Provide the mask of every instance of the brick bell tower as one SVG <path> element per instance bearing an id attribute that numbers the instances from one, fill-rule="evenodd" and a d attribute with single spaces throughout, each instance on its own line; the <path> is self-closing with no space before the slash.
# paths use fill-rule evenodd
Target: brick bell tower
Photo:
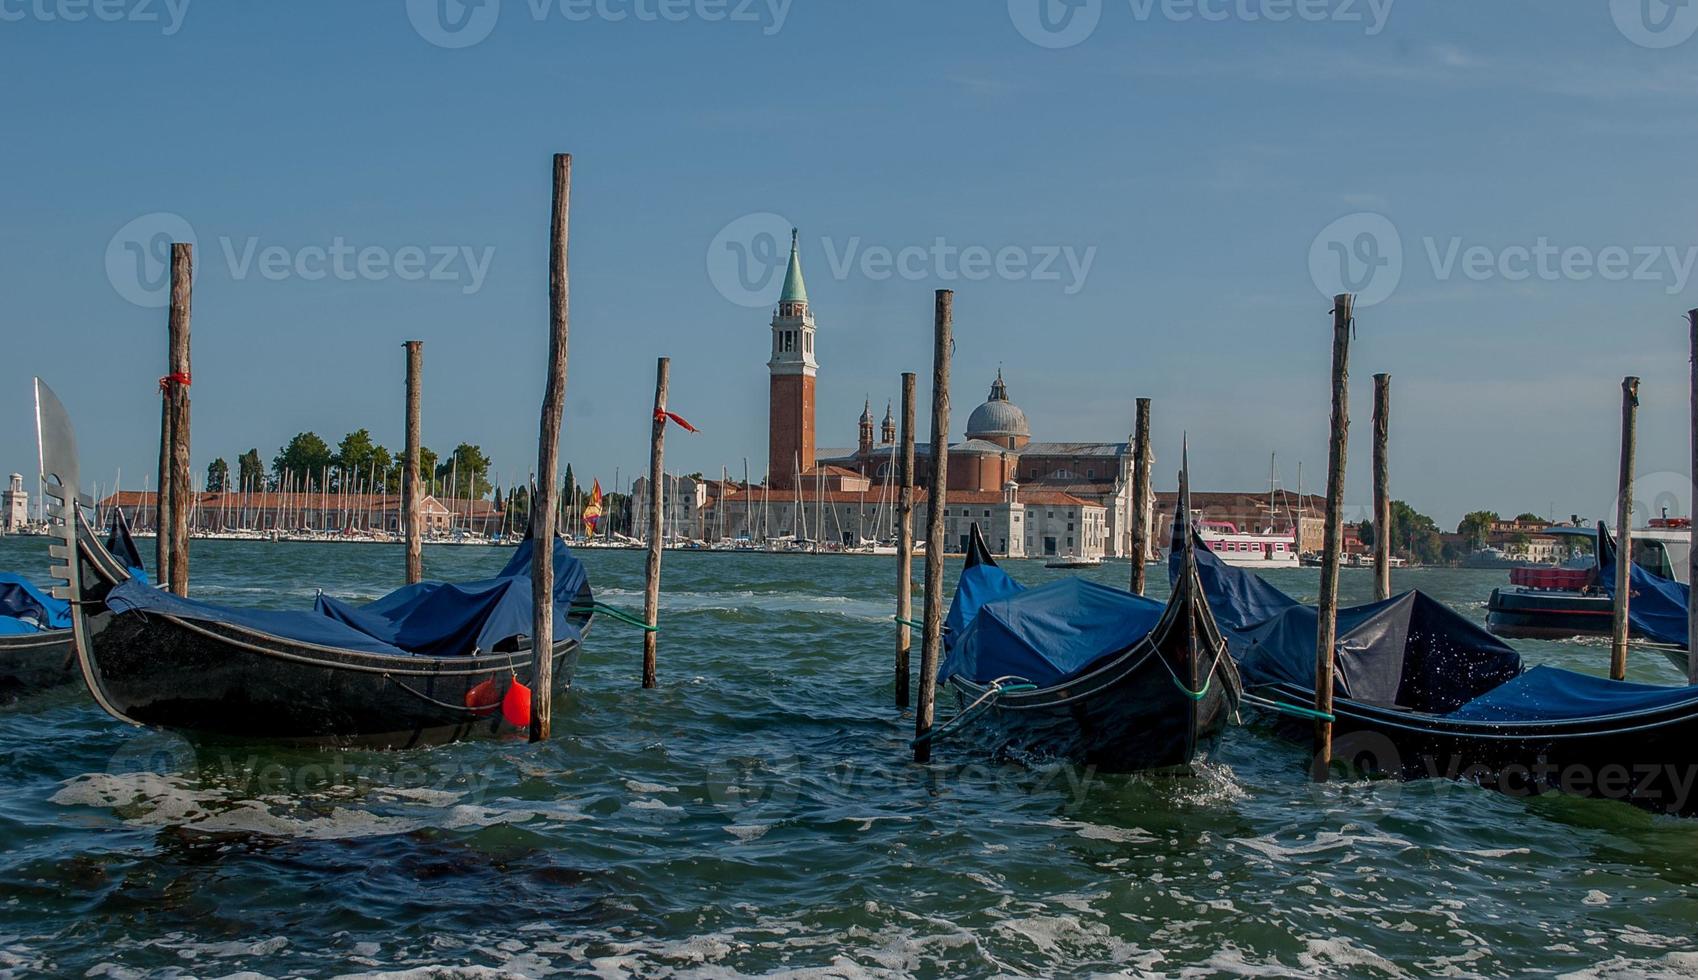
<path id="1" fill-rule="evenodd" d="M 815 466 L 815 387 L 818 365 L 814 357 L 815 322 L 809 306 L 799 258 L 798 233 L 793 228 L 791 254 L 780 300 L 772 322 L 769 400 L 769 483 L 775 487 L 794 487 L 798 471 L 806 473 Z"/>

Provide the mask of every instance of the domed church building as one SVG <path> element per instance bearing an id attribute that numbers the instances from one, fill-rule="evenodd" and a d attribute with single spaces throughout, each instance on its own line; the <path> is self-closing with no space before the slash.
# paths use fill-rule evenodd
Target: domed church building
<path id="1" fill-rule="evenodd" d="M 1007 383 L 999 369 L 985 401 L 968 414 L 964 441 L 950 445 L 946 533 L 953 551 L 965 541 L 973 523 L 978 523 L 994 551 L 1010 556 L 1126 556 L 1131 550 L 1132 443 L 1034 442 L 1027 413 L 1011 400 Z M 823 466 L 859 473 L 875 486 L 895 478 L 895 424 L 885 425 L 881 444 L 873 444 L 870 404 L 860 417 L 860 442 L 854 451 L 821 449 L 817 462 Z M 930 477 L 931 446 L 916 443 L 916 484 L 923 487 Z"/>

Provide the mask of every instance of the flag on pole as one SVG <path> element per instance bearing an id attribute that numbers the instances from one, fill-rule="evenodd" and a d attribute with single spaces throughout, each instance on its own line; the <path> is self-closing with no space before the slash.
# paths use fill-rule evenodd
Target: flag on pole
<path id="1" fill-rule="evenodd" d="M 599 520 L 603 513 L 603 497 L 598 478 L 593 482 L 592 490 L 589 500 L 582 513 L 582 520 L 587 528 L 592 534 L 596 531 Z"/>
<path id="2" fill-rule="evenodd" d="M 663 410 L 656 410 L 654 419 L 663 421 L 668 420 L 693 433 L 698 433 L 700 430 L 678 414 Z"/>

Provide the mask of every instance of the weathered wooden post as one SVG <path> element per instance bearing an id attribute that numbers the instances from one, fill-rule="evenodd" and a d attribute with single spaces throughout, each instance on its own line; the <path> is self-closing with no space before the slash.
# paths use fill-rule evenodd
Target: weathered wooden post
<path id="1" fill-rule="evenodd" d="M 421 464 L 421 425 L 422 341 L 414 340 L 405 342 L 406 367 L 405 444 L 402 483 L 402 528 L 405 538 L 405 570 L 407 584 L 416 584 L 422 580 L 422 541 L 423 535 L 421 478 L 419 472 Z"/>
<path id="2" fill-rule="evenodd" d="M 1690 335 L 1692 355 L 1691 361 L 1692 417 L 1691 455 L 1689 473 L 1693 486 L 1689 498 L 1689 583 L 1698 582 L 1698 308 L 1689 312 Z M 1698 603 L 1689 602 L 1688 619 L 1688 683 L 1698 686 L 1698 651 L 1694 651 L 1694 638 L 1698 636 Z"/>
<path id="3" fill-rule="evenodd" d="M 540 421 L 537 498 L 532 505 L 533 564 L 532 699 L 530 741 L 544 741 L 550 737 L 553 680 L 554 596 L 553 550 L 556 534 L 556 505 L 558 458 L 567 379 L 569 327 L 569 266 L 568 261 L 571 154 L 556 154 L 553 159 L 553 200 L 551 225 L 549 366 Z"/>
<path id="4" fill-rule="evenodd" d="M 1133 500 L 1131 514 L 1131 591 L 1138 595 L 1145 595 L 1147 580 L 1146 564 L 1149 552 L 1150 506 L 1150 487 L 1152 456 L 1150 441 L 1150 422 L 1151 400 L 1147 398 L 1137 398 L 1136 403 L 1133 487 Z"/>
<path id="5" fill-rule="evenodd" d="M 1391 544 L 1390 533 L 1389 461 L 1388 456 L 1390 373 L 1374 374 L 1374 415 L 1373 420 L 1374 540 L 1375 594 L 1378 601 L 1391 597 L 1390 571 Z"/>
<path id="6" fill-rule="evenodd" d="M 189 389 L 191 382 L 190 337 L 193 265 L 193 245 L 174 242 L 171 247 L 168 327 L 169 341 L 168 372 L 162 383 L 165 398 L 168 438 L 169 502 L 169 530 L 161 529 L 159 541 L 166 551 L 161 580 L 177 596 L 187 596 L 189 579 L 189 509 L 193 497 L 190 462 L 190 408 Z M 162 489 L 168 481 L 162 476 Z"/>
<path id="7" fill-rule="evenodd" d="M 923 763 L 930 761 L 930 734 L 934 719 L 936 686 L 943 617 L 943 570 L 949 429 L 949 382 L 951 350 L 953 290 L 937 290 L 934 311 L 934 366 L 930 444 L 931 468 L 927 500 L 927 543 L 923 631 L 914 753 L 916 762 Z"/>
<path id="8" fill-rule="evenodd" d="M 902 426 L 898 461 L 899 477 L 897 563 L 897 640 L 895 666 L 895 703 L 898 708 L 907 708 L 910 703 L 911 665 L 912 580 L 911 571 L 914 543 L 912 520 L 914 487 L 915 443 L 914 433 L 916 417 L 915 400 L 916 374 L 906 371 L 901 377 Z"/>
<path id="9" fill-rule="evenodd" d="M 642 687 L 651 689 L 657 686 L 657 634 L 661 565 L 664 543 L 663 521 L 664 449 L 669 381 L 669 357 L 659 357 L 657 363 L 657 372 L 651 440 L 651 455 L 649 473 L 649 535 L 646 567 L 644 609 L 647 628 L 644 632 L 642 678 Z"/>
<path id="10" fill-rule="evenodd" d="M 1636 419 L 1639 377 L 1625 377 L 1622 385 L 1623 403 L 1617 520 L 1618 546 L 1616 557 L 1614 600 L 1612 614 L 1611 678 L 1625 681 L 1628 651 L 1632 555 L 1632 527 L 1636 441 Z"/>
<path id="11" fill-rule="evenodd" d="M 1334 662 L 1338 600 L 1338 579 L 1342 546 L 1342 517 L 1348 434 L 1348 358 L 1352 327 L 1354 296 L 1340 293 L 1335 299 L 1333 334 L 1331 423 L 1329 439 L 1329 462 L 1323 557 L 1318 608 L 1318 619 L 1315 711 L 1324 717 L 1317 719 L 1312 775 L 1316 782 L 1328 780 L 1331 761 L 1332 723 L 1325 718 L 1332 715 Z"/>

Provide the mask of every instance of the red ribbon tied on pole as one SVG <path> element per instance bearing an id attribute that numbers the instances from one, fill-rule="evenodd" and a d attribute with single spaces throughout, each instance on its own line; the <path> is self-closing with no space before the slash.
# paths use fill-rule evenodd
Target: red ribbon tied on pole
<path id="1" fill-rule="evenodd" d="M 663 422 L 669 420 L 690 432 L 697 433 L 701 431 L 679 415 L 662 409 L 657 409 L 654 416 L 655 420 Z"/>
<path id="2" fill-rule="evenodd" d="M 168 394 L 172 386 L 183 387 L 191 387 L 191 376 L 186 373 L 171 373 L 159 379 L 159 390 L 161 394 Z"/>

